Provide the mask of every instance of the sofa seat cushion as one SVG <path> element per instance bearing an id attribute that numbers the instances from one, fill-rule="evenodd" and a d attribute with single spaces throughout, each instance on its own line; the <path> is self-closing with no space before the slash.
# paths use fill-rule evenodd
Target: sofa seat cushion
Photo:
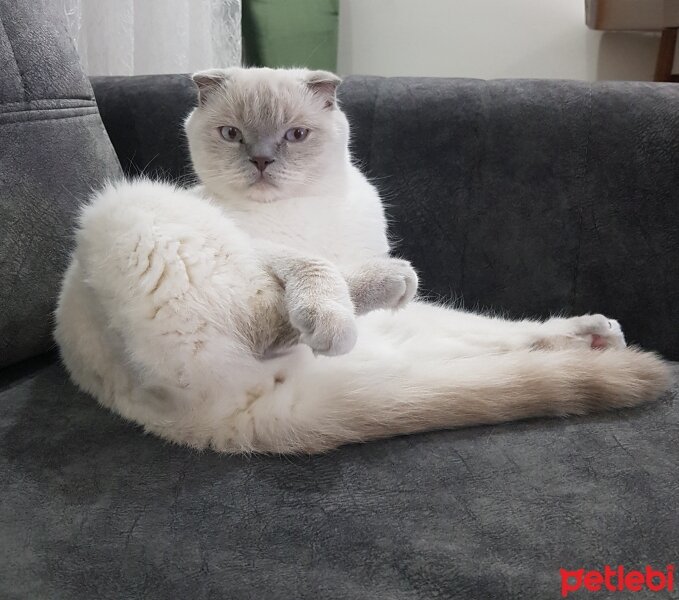
<path id="1" fill-rule="evenodd" d="M 418 435 L 346 447 L 323 456 L 290 458 L 226 456 L 168 445 L 109 413 L 73 387 L 60 365 L 44 358 L 5 370 L 0 378 L 0 598 L 228 598 L 421 599 L 559 598 L 559 569 L 599 568 L 607 564 L 628 568 L 663 567 L 676 559 L 676 541 L 679 534 L 679 443 L 678 385 L 666 398 L 640 409 L 567 420 L 541 420 Z"/>

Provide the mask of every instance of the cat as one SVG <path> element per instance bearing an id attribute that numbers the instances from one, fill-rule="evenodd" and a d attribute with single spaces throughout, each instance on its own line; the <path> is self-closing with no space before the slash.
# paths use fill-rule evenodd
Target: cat
<path id="1" fill-rule="evenodd" d="M 193 447 L 232 453 L 314 453 L 382 437 L 543 416 L 563 416 L 636 405 L 657 398 L 669 385 L 668 369 L 660 356 L 627 347 L 619 322 L 600 315 L 516 321 L 462 311 L 417 300 L 417 274 L 408 262 L 391 256 L 384 209 L 377 190 L 353 163 L 349 149 L 349 125 L 335 95 L 340 79 L 327 71 L 231 68 L 196 72 L 197 105 L 184 123 L 191 156 L 200 184 L 191 190 L 146 180 L 108 184 L 83 208 L 76 234 L 76 247 L 64 279 L 56 313 L 55 337 L 71 379 L 105 406 L 167 440 Z"/>

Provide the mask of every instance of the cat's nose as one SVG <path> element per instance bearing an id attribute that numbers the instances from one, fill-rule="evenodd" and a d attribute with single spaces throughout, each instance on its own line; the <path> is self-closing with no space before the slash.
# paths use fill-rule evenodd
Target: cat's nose
<path id="1" fill-rule="evenodd" d="M 258 170 L 262 173 L 270 164 L 274 162 L 273 158 L 269 156 L 252 156 L 249 161 L 257 166 Z"/>

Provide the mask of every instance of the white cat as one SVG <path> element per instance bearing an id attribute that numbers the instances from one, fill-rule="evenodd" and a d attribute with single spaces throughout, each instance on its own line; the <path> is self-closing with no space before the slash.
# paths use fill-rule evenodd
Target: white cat
<path id="1" fill-rule="evenodd" d="M 384 213 L 377 191 L 350 161 L 348 124 L 334 97 L 339 78 L 326 72 L 300 70 L 228 69 L 194 74 L 200 103 L 185 122 L 192 158 L 203 186 L 189 191 L 147 181 L 109 185 L 83 210 L 73 260 L 65 276 L 57 312 L 56 338 L 73 381 L 105 405 L 166 439 L 196 447 L 228 452 L 319 452 L 346 443 L 420 431 L 550 415 L 566 415 L 638 404 L 655 398 L 668 386 L 668 370 L 660 357 L 626 347 L 619 324 L 600 315 L 513 322 L 413 301 L 418 279 L 407 261 L 390 258 Z"/>

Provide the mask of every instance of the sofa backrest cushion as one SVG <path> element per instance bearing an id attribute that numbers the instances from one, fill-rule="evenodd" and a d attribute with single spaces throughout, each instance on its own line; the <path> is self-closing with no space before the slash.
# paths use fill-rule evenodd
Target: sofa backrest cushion
<path id="1" fill-rule="evenodd" d="M 679 360 L 679 197 L 679 85 L 671 83 L 445 79 L 348 76 L 339 89 L 339 98 L 352 126 L 352 150 L 357 162 L 383 193 L 398 253 L 416 264 L 424 297 L 507 314 L 514 317 L 601 312 L 621 321 L 629 342 L 662 352 L 668 359 Z M 102 115 L 125 169 L 131 174 L 143 171 L 187 181 L 187 149 L 181 138 L 181 122 L 195 102 L 195 91 L 189 76 L 155 76 L 94 79 L 93 84 Z"/>

